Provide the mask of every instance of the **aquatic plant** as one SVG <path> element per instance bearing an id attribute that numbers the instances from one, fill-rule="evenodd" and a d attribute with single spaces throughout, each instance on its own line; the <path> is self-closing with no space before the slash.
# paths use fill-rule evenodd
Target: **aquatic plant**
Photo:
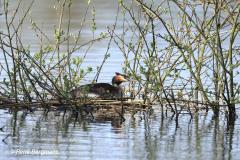
<path id="1" fill-rule="evenodd" d="M 162 104 L 167 104 L 176 115 L 180 114 L 183 109 L 182 107 L 190 106 L 198 110 L 202 107 L 206 108 L 210 107 L 217 118 L 221 107 L 224 109 L 229 121 L 233 121 L 236 117 L 235 105 L 238 101 L 239 95 L 239 42 L 239 25 L 240 3 L 236 1 L 190 1 L 186 0 L 180 1 L 148 1 L 132 0 L 131 2 L 127 1 L 118 1 L 122 8 L 125 19 L 123 33 L 121 34 L 116 33 L 115 40 L 123 54 L 125 58 L 125 71 L 137 80 L 132 86 L 132 94 L 135 96 L 140 95 L 145 101 L 150 103 L 156 101 Z"/>
<path id="2" fill-rule="evenodd" d="M 106 32 L 97 35 L 96 11 L 90 0 L 86 4 L 86 9 L 81 19 L 81 24 L 76 32 L 71 30 L 71 9 L 74 3 L 70 0 L 57 0 L 54 8 L 58 17 L 57 23 L 53 27 L 53 34 L 46 33 L 40 25 L 31 15 L 31 8 L 35 1 L 25 5 L 24 1 L 20 1 L 14 10 L 9 13 L 9 0 L 4 0 L 2 15 L 5 23 L 4 30 L 0 32 L 0 50 L 3 56 L 4 62 L 1 66 L 1 76 L 6 73 L 1 82 L 0 94 L 2 102 L 30 102 L 37 101 L 46 106 L 46 99 L 53 99 L 63 103 L 70 100 L 69 90 L 80 84 L 81 80 L 95 69 L 91 67 L 83 67 L 84 60 L 89 50 L 96 42 L 104 39 L 108 40 L 107 48 L 101 64 L 96 69 L 96 73 L 93 82 L 97 82 L 103 67 L 110 56 L 109 50 L 113 42 L 118 46 L 124 58 L 123 70 L 132 80 L 129 86 L 129 94 L 132 99 L 142 99 L 144 104 L 150 105 L 157 102 L 163 108 L 170 108 L 177 120 L 182 111 L 187 111 L 191 117 L 193 108 L 196 112 L 203 108 L 207 110 L 212 109 L 216 118 L 222 109 L 226 113 L 229 122 L 234 122 L 236 115 L 235 103 L 239 103 L 239 46 L 239 27 L 240 3 L 236 1 L 204 1 L 200 0 L 190 1 L 186 0 L 180 1 L 152 1 L 134 0 L 130 1 L 118 0 L 119 4 L 115 22 L 112 26 L 108 26 Z M 30 18 L 32 30 L 39 41 L 40 46 L 37 51 L 32 52 L 31 45 L 27 45 L 23 42 L 21 29 Z M 90 11 L 91 22 L 88 27 L 91 32 L 91 39 L 82 43 L 81 38 L 82 31 Z M 122 33 L 115 29 L 120 25 Z M 81 57 L 75 53 L 85 52 Z M 19 9 L 24 6 L 24 11 Z"/>
<path id="3" fill-rule="evenodd" d="M 72 1 L 68 0 L 56 1 L 54 8 L 58 17 L 58 22 L 53 28 L 53 32 L 50 34 L 45 31 L 32 16 L 31 9 L 34 4 L 34 0 L 29 4 L 23 1 L 19 1 L 16 8 L 10 11 L 10 1 L 4 0 L 3 3 L 3 13 L 2 17 L 4 17 L 5 27 L 0 33 L 0 51 L 3 53 L 4 63 L 0 65 L 2 70 L 1 75 L 3 79 L 1 83 L 1 88 L 0 92 L 3 99 L 16 102 L 25 102 L 40 101 L 44 104 L 47 99 L 52 98 L 57 99 L 60 101 L 69 99 L 69 90 L 75 86 L 79 85 L 81 80 L 94 69 L 90 66 L 83 68 L 82 64 L 89 50 L 93 45 L 96 42 L 106 38 L 107 36 L 103 34 L 97 35 L 93 34 L 96 29 L 94 7 L 91 6 L 90 0 L 86 5 L 86 9 L 83 15 L 80 19 L 81 23 L 76 32 L 71 29 L 71 13 Z M 39 49 L 33 52 L 30 44 L 23 43 L 22 36 L 23 36 L 22 29 L 28 22 L 29 21 L 35 37 L 39 40 Z M 93 8 L 92 13 L 92 23 L 90 24 L 92 28 L 92 38 L 87 41 L 82 41 L 81 38 L 82 30 L 85 24 L 86 18 L 91 10 Z M 63 18 L 64 16 L 68 17 L 66 23 L 63 23 Z M 86 52 L 81 56 L 77 53 Z M 85 51 L 83 50 L 84 47 L 88 49 Z"/>

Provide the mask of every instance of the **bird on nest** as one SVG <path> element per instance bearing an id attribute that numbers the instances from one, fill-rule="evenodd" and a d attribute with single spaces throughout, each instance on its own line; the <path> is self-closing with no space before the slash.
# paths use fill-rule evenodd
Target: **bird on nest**
<path id="1" fill-rule="evenodd" d="M 93 96 L 98 98 L 107 99 L 115 99 L 122 98 L 123 96 L 123 90 L 121 86 L 121 83 L 129 81 L 129 77 L 123 74 L 116 72 L 112 79 L 112 84 L 106 83 L 95 83 L 83 85 L 76 88 L 70 91 L 72 98 L 91 97 Z"/>

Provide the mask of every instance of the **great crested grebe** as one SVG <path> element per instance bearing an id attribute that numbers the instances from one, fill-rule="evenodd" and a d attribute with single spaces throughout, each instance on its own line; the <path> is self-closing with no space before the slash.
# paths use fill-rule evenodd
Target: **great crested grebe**
<path id="1" fill-rule="evenodd" d="M 74 89 L 70 91 L 72 98 L 78 98 L 85 97 L 91 95 L 95 95 L 93 96 L 105 99 L 121 98 L 123 95 L 123 91 L 120 85 L 123 81 L 124 82 L 128 81 L 128 76 L 116 72 L 115 74 L 116 74 L 112 79 L 112 85 L 107 83 L 96 83 L 83 85 Z"/>

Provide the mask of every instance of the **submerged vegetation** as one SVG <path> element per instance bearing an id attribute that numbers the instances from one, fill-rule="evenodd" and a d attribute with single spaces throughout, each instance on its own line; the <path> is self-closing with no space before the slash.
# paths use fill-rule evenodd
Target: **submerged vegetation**
<path id="1" fill-rule="evenodd" d="M 103 67 L 110 55 L 108 50 L 115 42 L 124 58 L 123 72 L 134 80 L 129 83 L 128 95 L 132 98 L 141 99 L 148 105 L 155 103 L 159 104 L 163 108 L 170 108 L 175 115 L 177 120 L 182 111 L 187 111 L 192 117 L 192 112 L 203 108 L 213 110 L 215 117 L 219 116 L 220 110 L 225 112 L 229 123 L 233 124 L 236 117 L 236 108 L 235 104 L 239 103 L 240 79 L 239 71 L 240 51 L 239 35 L 240 23 L 240 5 L 239 1 L 225 0 L 216 1 L 198 0 L 193 1 L 187 0 L 176 1 L 172 0 L 147 1 L 139 0 L 125 1 L 119 0 L 115 24 L 109 26 L 105 33 L 96 34 L 97 24 L 95 19 L 96 11 L 89 0 L 86 6 L 85 14 L 81 17 L 81 25 L 76 32 L 71 33 L 71 8 L 75 2 L 70 0 L 58 0 L 55 8 L 59 16 L 58 23 L 54 26 L 54 33 L 49 36 L 31 16 L 31 8 L 35 1 L 27 5 L 20 0 L 14 11 L 10 12 L 9 8 L 11 1 L 3 0 L 1 17 L 6 25 L 0 29 L 0 51 L 3 59 L 0 65 L 1 85 L 0 91 L 2 104 L 11 103 L 23 103 L 39 102 L 45 106 L 51 98 L 61 103 L 72 102 L 69 93 L 71 89 L 80 85 L 82 79 L 91 72 L 97 73 L 92 82 L 97 81 Z M 101 65 L 94 70 L 91 66 L 83 67 L 84 58 L 94 43 L 103 39 L 109 41 L 107 49 Z M 22 39 L 23 35 L 21 31 L 27 21 L 31 21 L 31 28 L 40 43 L 38 51 L 33 52 L 30 45 L 25 45 Z M 84 43 L 81 39 L 82 29 L 90 12 L 91 22 L 89 29 L 92 33 L 92 39 Z M 77 51 L 86 53 L 81 57 L 76 56 Z M 120 25 L 123 33 L 115 30 Z M 24 12 L 19 8 L 26 7 Z M 67 21 L 62 20 L 67 17 Z"/>

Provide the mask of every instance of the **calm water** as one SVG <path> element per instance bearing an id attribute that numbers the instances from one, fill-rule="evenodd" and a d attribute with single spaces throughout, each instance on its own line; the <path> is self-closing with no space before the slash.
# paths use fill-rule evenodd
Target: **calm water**
<path id="1" fill-rule="evenodd" d="M 51 111 L 46 114 L 42 111 L 20 111 L 0 110 L 0 120 L 2 129 L 0 132 L 0 138 L 4 141 L 0 142 L 1 156 L 4 160 L 8 157 L 22 159 L 121 159 L 215 159 L 239 159 L 240 147 L 240 123 L 239 118 L 236 122 L 235 127 L 227 131 L 227 124 L 212 119 L 212 113 L 201 112 L 194 115 L 192 120 L 188 114 L 182 114 L 180 117 L 179 127 L 177 128 L 170 112 L 164 113 L 164 119 L 158 106 L 154 106 L 152 109 L 148 109 L 144 111 L 134 112 L 126 111 L 124 116 L 126 120 L 121 125 L 120 117 L 116 114 L 112 117 L 105 117 L 107 111 L 97 111 L 92 115 L 84 113 L 80 116 L 76 117 L 76 115 L 69 111 L 65 113 L 62 111 Z M 44 153 L 45 150 L 51 152 L 46 155 L 39 155 L 40 150 Z M 35 150 L 35 152 L 26 155 L 22 154 L 30 150 Z M 224 119 L 222 116 L 220 121 Z"/>
<path id="2" fill-rule="evenodd" d="M 226 120 L 223 115 L 219 120 L 212 120 L 212 112 L 200 112 L 194 115 L 192 120 L 188 114 L 183 114 L 180 116 L 179 127 L 176 128 L 175 120 L 170 112 L 162 114 L 158 106 L 153 106 L 153 108 L 136 112 L 126 111 L 124 115 L 126 120 L 122 123 L 118 114 L 114 110 L 112 116 L 108 116 L 109 110 L 95 112 L 94 115 L 85 112 L 79 113 L 78 117 L 70 111 L 65 112 L 61 111 L 53 111 L 46 113 L 41 110 L 34 110 L 31 112 L 26 110 L 16 111 L 5 109 L 0 110 L 0 140 L 1 159 L 76 159 L 171 159 L 173 160 L 178 159 L 182 160 L 189 159 L 230 159 L 235 160 L 240 159 L 240 121 L 238 118 L 234 127 L 228 130 Z M 48 35 L 50 39 L 50 44 L 53 43 L 54 24 L 58 22 L 58 16 L 53 6 L 56 5 L 55 1 L 41 0 L 34 3 L 31 15 Z M 96 35 L 107 30 L 106 26 L 111 26 L 114 22 L 117 11 L 117 1 L 109 3 L 109 0 L 93 0 L 96 11 L 96 18 L 97 28 Z M 113 44 L 108 52 L 112 55 L 107 61 L 100 76 L 99 81 L 109 82 L 115 71 L 121 72 L 121 66 L 123 59 L 120 52 Z M 87 67 L 89 65 L 95 68 L 100 64 L 107 49 L 108 40 L 95 43 L 88 53 L 84 62 Z M 71 13 L 72 20 L 71 27 L 71 33 L 76 34 L 80 26 L 82 17 L 86 9 L 86 1 L 75 1 Z M 25 44 L 30 44 L 32 52 L 39 50 L 40 42 L 27 22 L 23 30 L 22 39 Z M 92 17 L 89 11 L 83 31 L 81 43 L 89 41 L 92 37 L 90 30 Z M 83 56 L 87 46 L 76 53 L 76 56 Z M 3 16 L 0 16 L 0 30 L 4 30 Z M 25 8 L 30 1 L 24 0 Z M 91 79 L 94 75 L 94 73 L 87 78 Z M 10 8 L 14 8 L 15 3 Z M 119 32 L 122 28 L 118 28 Z"/>

